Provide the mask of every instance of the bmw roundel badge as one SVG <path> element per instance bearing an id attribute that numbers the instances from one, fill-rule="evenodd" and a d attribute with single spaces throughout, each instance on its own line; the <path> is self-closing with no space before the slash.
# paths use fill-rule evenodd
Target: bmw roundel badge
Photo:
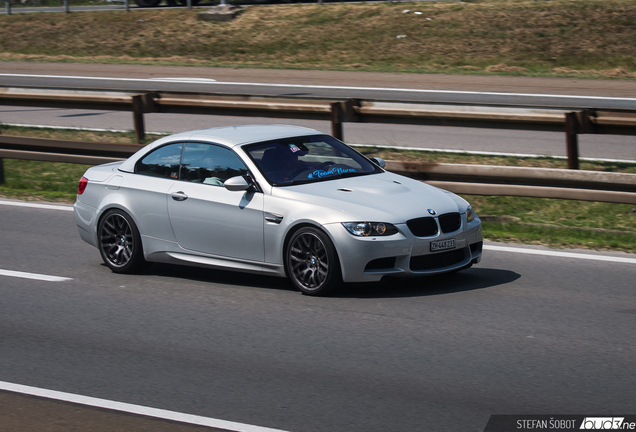
<path id="1" fill-rule="evenodd" d="M 436 215 L 436 211 L 432 209 L 429 209 L 427 210 L 430 215 Z"/>

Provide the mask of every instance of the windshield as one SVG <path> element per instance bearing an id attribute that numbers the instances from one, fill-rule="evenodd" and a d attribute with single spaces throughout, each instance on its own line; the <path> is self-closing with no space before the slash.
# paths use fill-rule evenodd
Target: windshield
<path id="1" fill-rule="evenodd" d="M 383 171 L 365 157 L 345 144 L 328 135 L 313 135 L 276 140 L 245 146 L 245 150 L 252 159 L 269 182 L 275 185 L 287 185 L 328 180 L 345 177 L 371 174 Z"/>

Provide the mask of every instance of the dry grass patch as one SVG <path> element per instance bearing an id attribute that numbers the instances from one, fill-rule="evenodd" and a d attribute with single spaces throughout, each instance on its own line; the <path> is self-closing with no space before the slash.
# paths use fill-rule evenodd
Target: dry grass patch
<path id="1" fill-rule="evenodd" d="M 484 0 L 470 3 L 446 2 L 253 6 L 229 24 L 197 21 L 197 11 L 177 10 L 145 10 L 130 12 L 97 12 L 77 14 L 32 14 L 0 16 L 0 59 L 162 63 L 211 65 L 340 69 L 389 70 L 423 72 L 449 70 L 466 73 L 557 74 L 622 78 L 636 78 L 636 3 L 632 0 Z"/>

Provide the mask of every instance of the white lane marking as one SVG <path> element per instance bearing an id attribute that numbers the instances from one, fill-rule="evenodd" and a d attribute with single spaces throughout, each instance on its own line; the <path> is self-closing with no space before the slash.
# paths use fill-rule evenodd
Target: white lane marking
<path id="1" fill-rule="evenodd" d="M 0 269 L 0 276 L 5 276 L 21 278 L 36 280 L 54 282 L 58 282 L 69 281 L 73 278 L 62 277 L 47 275 L 31 273 L 15 271 L 7 270 Z"/>
<path id="2" fill-rule="evenodd" d="M 609 262 L 621 263 L 636 264 L 636 258 L 619 257 L 602 255 L 588 254 L 577 253 L 547 250 L 543 250 L 520 248 L 500 246 L 490 245 L 485 245 L 482 247 L 486 250 L 513 253 L 518 253 L 535 255 L 552 256 L 557 257 L 578 259 L 604 261 Z"/>
<path id="3" fill-rule="evenodd" d="M 193 78 L 185 77 L 181 78 L 173 77 L 168 77 L 164 78 L 153 78 L 147 79 L 151 81 L 168 82 L 178 82 L 183 83 L 181 82 L 204 83 L 215 83 L 216 80 L 208 78 Z"/>
<path id="4" fill-rule="evenodd" d="M 141 415 L 151 417 L 191 424 L 218 428 L 238 432 L 285 432 L 281 430 L 228 421 L 171 411 L 142 406 L 102 399 L 79 395 L 0 381 L 0 390 L 74 403 L 94 407 Z"/>
<path id="5" fill-rule="evenodd" d="M 71 206 L 54 205 L 48 204 L 41 204 L 29 202 L 13 201 L 4 201 L 0 200 L 0 205 L 5 205 L 23 207 L 37 208 L 41 209 L 54 210 L 69 211 L 73 211 L 73 207 Z"/>
<path id="6" fill-rule="evenodd" d="M 449 90 L 414 89 L 402 88 L 339 86 L 313 85 L 291 84 L 257 83 L 231 82 L 220 82 L 216 81 L 207 83 L 213 85 L 232 85 L 269 87 L 290 88 L 317 89 L 352 90 L 369 91 L 398 92 L 442 94 L 484 95 L 493 96 L 506 96 L 523 97 L 569 99 L 584 99 L 601 100 L 626 101 L 635 102 L 636 98 L 626 98 L 599 96 L 563 95 L 492 92 L 461 91 Z M 141 82 L 156 82 L 158 78 L 121 78 L 49 75 L 23 74 L 0 74 L 0 77 L 54 78 L 62 79 L 85 80 L 101 80 L 118 81 Z M 192 83 L 193 78 L 184 79 L 174 78 L 169 78 L 171 82 Z"/>

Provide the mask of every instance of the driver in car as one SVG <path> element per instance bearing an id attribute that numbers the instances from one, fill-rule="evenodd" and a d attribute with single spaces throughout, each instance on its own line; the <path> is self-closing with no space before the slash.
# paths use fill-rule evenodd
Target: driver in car
<path id="1" fill-rule="evenodd" d="M 299 174 L 307 169 L 306 165 L 297 157 L 308 153 L 293 144 L 289 145 L 279 145 L 272 149 L 267 150 L 264 160 L 272 161 L 275 169 L 268 170 L 267 175 L 274 183 L 283 183 L 291 181 Z"/>

